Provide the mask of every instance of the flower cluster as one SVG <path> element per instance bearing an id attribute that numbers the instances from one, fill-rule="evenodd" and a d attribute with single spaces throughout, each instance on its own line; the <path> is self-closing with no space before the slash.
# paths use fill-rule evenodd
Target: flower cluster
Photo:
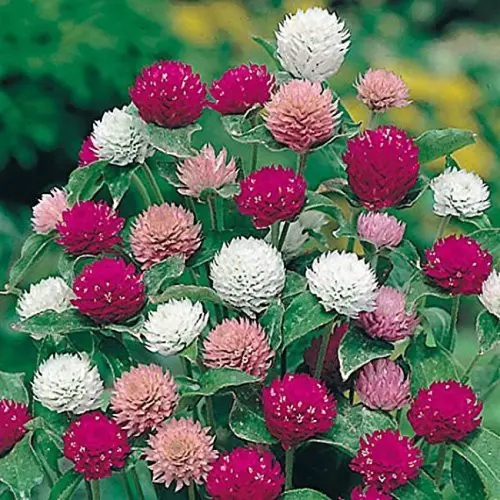
<path id="1" fill-rule="evenodd" d="M 31 416 L 26 405 L 25 404 L 10 400 L 4 398 L 0 400 L 0 457 L 8 451 L 26 434 L 25 424 L 31 420 Z"/>

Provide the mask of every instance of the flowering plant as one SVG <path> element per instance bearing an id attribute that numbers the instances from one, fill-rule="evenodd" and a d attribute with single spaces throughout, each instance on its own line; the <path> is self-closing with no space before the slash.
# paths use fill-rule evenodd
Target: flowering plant
<path id="1" fill-rule="evenodd" d="M 316 8 L 288 16 L 276 31 L 276 43 L 255 39 L 271 56 L 277 70 L 251 64 L 231 69 L 208 88 L 187 63 L 163 60 L 143 69 L 130 90 L 132 104 L 106 112 L 83 143 L 78 164 L 65 187 L 43 195 L 33 211 L 33 235 L 29 237 L 10 273 L 6 291 L 19 296 L 17 330 L 31 336 L 40 349 L 33 379 L 23 374 L 0 374 L 0 478 L 17 498 L 26 498 L 43 479 L 51 486 L 50 499 L 70 498 L 85 480 L 90 498 L 99 498 L 100 480 L 117 473 L 124 476 L 124 496 L 141 499 L 153 483 L 158 499 L 174 495 L 222 500 L 355 498 L 441 499 L 449 485 L 459 494 L 500 499 L 500 437 L 481 425 L 482 401 L 471 386 L 470 375 L 477 361 L 497 346 L 500 339 L 500 279 L 493 267 L 498 255 L 500 234 L 485 214 L 490 204 L 488 187 L 477 175 L 461 170 L 451 153 L 474 142 L 474 133 L 461 129 L 431 130 L 416 138 L 393 126 L 374 126 L 378 115 L 388 109 L 411 105 L 408 89 L 400 77 L 384 69 L 369 70 L 355 82 L 359 98 L 372 112 L 370 123 L 355 123 L 327 80 L 338 71 L 349 48 L 349 31 L 335 14 Z M 418 250 L 406 236 L 401 211 L 416 204 L 428 187 L 434 195 L 434 214 L 442 220 L 433 248 Z M 461 296 L 476 296 L 484 307 L 477 319 L 478 351 L 466 370 L 453 358 Z M 234 158 L 209 144 L 196 151 L 191 141 L 206 108 L 218 114 L 229 137 L 248 146 L 248 157 Z M 22 291 L 18 287 L 23 276 L 48 247 L 57 245 L 61 255 L 56 273 Z M 307 180 L 317 153 L 331 158 L 331 177 L 314 190 Z M 260 165 L 259 149 L 294 152 L 296 165 Z M 327 487 L 298 474 L 297 461 L 311 460 L 332 479 Z M 468 235 L 443 235 L 452 217 L 469 223 Z M 431 181 L 425 174 L 422 165 L 443 157 L 446 169 Z M 142 204 L 133 215 L 124 213 L 122 199 L 139 194 Z M 320 463 L 319 445 L 334 450 L 336 460 Z"/>

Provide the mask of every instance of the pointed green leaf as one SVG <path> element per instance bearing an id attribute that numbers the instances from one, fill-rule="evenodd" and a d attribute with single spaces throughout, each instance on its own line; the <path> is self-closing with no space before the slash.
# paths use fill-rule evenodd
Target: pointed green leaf
<path id="1" fill-rule="evenodd" d="M 144 275 L 144 279 L 146 286 L 148 295 L 156 295 L 161 289 L 163 285 L 179 277 L 183 274 L 185 267 L 185 258 L 179 254 L 178 255 L 174 255 L 168 258 L 164 261 L 156 264 L 146 271 Z"/>
<path id="2" fill-rule="evenodd" d="M 440 491 L 437 489 L 435 484 L 431 477 L 423 471 L 421 471 L 416 479 L 413 480 L 391 492 L 392 495 L 398 500 L 442 500 L 443 497 Z"/>
<path id="3" fill-rule="evenodd" d="M 152 303 L 162 303 L 172 299 L 179 299 L 186 298 L 195 301 L 204 301 L 218 304 L 222 304 L 222 302 L 218 295 L 210 288 L 201 286 L 187 285 L 175 285 L 166 289 L 164 292 L 157 296 L 151 298 Z"/>
<path id="4" fill-rule="evenodd" d="M 308 190 L 307 195 L 307 200 L 303 210 L 305 211 L 313 210 L 318 211 L 327 215 L 334 220 L 338 224 L 338 228 L 335 234 L 336 237 L 341 236 L 349 225 L 341 208 L 334 202 L 325 196 Z"/>
<path id="5" fill-rule="evenodd" d="M 49 500 L 68 500 L 72 499 L 74 493 L 80 484 L 83 480 L 83 475 L 75 471 L 74 469 L 70 469 L 55 483 L 50 493 Z"/>
<path id="6" fill-rule="evenodd" d="M 416 308 L 420 299 L 426 296 L 433 296 L 445 299 L 449 299 L 450 295 L 437 287 L 432 286 L 425 278 L 421 270 L 419 270 L 413 275 L 411 279 L 406 285 L 406 303 L 408 311 L 413 310 Z"/>
<path id="7" fill-rule="evenodd" d="M 261 46 L 270 57 L 275 62 L 277 69 L 283 69 L 277 57 L 277 52 L 276 43 L 273 41 L 266 40 L 259 36 L 252 36 L 252 40 L 256 42 L 260 46 Z"/>
<path id="8" fill-rule="evenodd" d="M 408 208 L 414 205 L 420 198 L 425 192 L 428 188 L 430 183 L 429 179 L 422 175 L 419 175 L 417 181 L 413 187 L 409 191 L 403 200 L 402 200 L 394 207 L 399 209 Z"/>
<path id="9" fill-rule="evenodd" d="M 104 181 L 109 191 L 113 201 L 113 208 L 116 209 L 129 189 L 131 182 L 131 178 L 139 166 L 124 166 L 108 165 L 104 171 Z"/>
<path id="10" fill-rule="evenodd" d="M 489 497 L 488 496 L 484 484 L 474 468 L 467 460 L 453 450 L 451 468 L 451 472 L 453 487 L 461 500 L 483 500 Z"/>
<path id="11" fill-rule="evenodd" d="M 260 319 L 260 323 L 266 332 L 268 336 L 271 347 L 276 352 L 280 347 L 282 343 L 282 328 L 285 309 L 280 300 L 274 299 Z"/>
<path id="12" fill-rule="evenodd" d="M 196 154 L 196 150 L 193 148 L 191 143 L 193 134 L 201 129 L 200 124 L 192 124 L 184 127 L 173 129 L 164 128 L 153 124 L 146 125 L 146 131 L 151 145 L 158 150 L 167 155 L 182 158 L 188 157 Z"/>
<path id="13" fill-rule="evenodd" d="M 396 247 L 392 249 L 386 249 L 382 250 L 382 255 L 386 255 L 387 257 L 393 265 L 392 269 L 385 283 L 385 285 L 394 287 L 398 289 L 404 289 L 408 284 L 411 279 L 420 269 L 420 257 L 413 243 L 405 239 Z"/>
<path id="14" fill-rule="evenodd" d="M 474 239 L 486 250 L 496 259 L 500 258 L 500 228 L 490 228 L 488 229 L 481 229 L 473 232 L 468 235 Z"/>
<path id="15" fill-rule="evenodd" d="M 14 373 L 0 372 L 0 399 L 7 399 L 27 404 L 29 403 L 29 397 L 24 382 L 25 373 Z"/>
<path id="16" fill-rule="evenodd" d="M 423 319 L 422 325 L 425 333 L 432 336 L 440 345 L 446 349 L 450 350 L 453 342 L 453 332 L 450 332 L 450 323 L 451 321 L 450 314 L 441 308 L 433 307 L 431 308 L 426 308 L 421 311 L 421 315 Z"/>
<path id="17" fill-rule="evenodd" d="M 307 289 L 307 282 L 306 278 L 299 274 L 292 271 L 286 271 L 286 278 L 285 285 L 284 289 L 282 293 L 282 299 L 285 300 L 290 299 L 306 291 Z"/>
<path id="18" fill-rule="evenodd" d="M 479 346 L 479 352 L 482 356 L 500 344 L 500 323 L 499 319 L 491 314 L 487 311 L 483 311 L 478 314 L 476 322 L 476 330 Z"/>
<path id="19" fill-rule="evenodd" d="M 100 190 L 104 183 L 104 171 L 109 162 L 106 160 L 104 161 L 99 161 L 85 167 L 79 167 L 72 171 L 70 175 L 67 187 L 68 193 L 68 203 L 72 205 L 77 202 L 92 199 L 95 194 Z"/>
<path id="20" fill-rule="evenodd" d="M 280 496 L 280 500 L 330 500 L 329 497 L 320 492 L 310 489 L 306 488 L 304 489 L 299 489 L 287 491 Z"/>
<path id="21" fill-rule="evenodd" d="M 434 130 L 427 131 L 414 140 L 419 148 L 419 158 L 421 164 L 426 163 L 444 156 L 449 155 L 455 151 L 474 143 L 476 135 L 472 131 L 453 128 Z"/>

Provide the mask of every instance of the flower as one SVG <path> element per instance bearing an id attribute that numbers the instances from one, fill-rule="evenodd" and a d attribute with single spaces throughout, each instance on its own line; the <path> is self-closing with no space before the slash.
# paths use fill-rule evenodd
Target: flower
<path id="1" fill-rule="evenodd" d="M 376 276 L 369 264 L 355 254 L 335 251 L 322 254 L 313 261 L 311 268 L 306 270 L 306 277 L 310 291 L 316 296 L 327 311 L 335 310 L 339 314 L 356 319 L 361 312 L 374 310 L 377 291 Z"/>
<path id="2" fill-rule="evenodd" d="M 238 172 L 234 157 L 227 162 L 227 151 L 224 147 L 217 156 L 213 147 L 207 143 L 196 156 L 187 158 L 177 166 L 177 171 L 178 177 L 183 186 L 178 189 L 180 194 L 197 198 L 207 189 L 217 190 L 228 184 L 235 184 Z"/>
<path id="3" fill-rule="evenodd" d="M 104 415 L 101 411 L 94 411 L 81 416 L 75 421 L 70 424 L 63 437 L 64 446 L 63 450 L 64 456 L 75 464 L 74 470 L 84 475 L 85 481 L 96 480 L 111 476 L 113 469 L 120 469 L 124 467 L 126 459 L 131 450 L 125 434 L 118 424 Z"/>
<path id="4" fill-rule="evenodd" d="M 222 249 L 218 252 L 210 265 L 210 275 L 214 289 L 224 303 L 231 307 L 239 309 L 252 318 L 257 314 L 265 310 L 273 298 L 277 297 L 282 292 L 285 282 L 285 267 L 279 252 L 273 247 L 262 240 L 251 237 L 247 238 L 238 237 L 223 245 Z"/>
<path id="5" fill-rule="evenodd" d="M 209 90 L 209 92 L 216 101 L 209 103 L 209 107 L 223 115 L 238 114 L 243 114 L 256 105 L 262 105 L 269 100 L 275 84 L 275 78 L 273 74 L 269 73 L 265 65 L 260 66 L 255 64 L 243 65 L 227 70 L 220 79 L 213 82 Z"/>
<path id="6" fill-rule="evenodd" d="M 121 217 L 104 201 L 97 202 L 89 200 L 77 203 L 72 207 L 63 212 L 61 221 L 57 224 L 56 228 L 59 233 L 58 243 L 64 247 L 65 252 L 75 255 L 91 254 L 96 255 L 103 252 L 112 251 L 114 246 L 121 244 L 122 239 L 119 234 L 125 223 L 125 219 Z"/>
<path id="7" fill-rule="evenodd" d="M 328 431 L 333 425 L 337 414 L 335 398 L 330 394 L 322 381 L 316 379 L 305 373 L 293 374 L 286 373 L 282 379 L 276 377 L 269 387 L 264 388 L 262 394 L 263 408 L 266 425 L 270 433 L 280 441 L 284 449 L 290 448 L 318 434 Z"/>
<path id="8" fill-rule="evenodd" d="M 364 207 L 370 210 L 376 210 L 391 207 L 402 201 L 417 181 L 420 165 L 418 159 L 418 147 L 415 143 L 404 131 L 392 126 L 381 126 L 374 130 L 368 130 L 347 142 L 347 149 L 343 157 L 346 164 L 349 185 Z"/>
<path id="9" fill-rule="evenodd" d="M 80 312 L 98 323 L 118 323 L 132 317 L 141 310 L 146 300 L 145 289 L 142 275 L 137 274 L 133 265 L 127 263 L 121 258 L 104 258 L 86 265 L 74 281 L 73 290 L 76 296 L 71 302 Z"/>
<path id="10" fill-rule="evenodd" d="M 486 309 L 490 313 L 494 315 L 498 318 L 500 318 L 500 274 L 497 270 L 493 270 L 488 277 L 482 284 L 482 292 L 479 299 Z"/>
<path id="11" fill-rule="evenodd" d="M 431 444 L 437 444 L 449 441 L 460 441 L 479 426 L 481 422 L 480 414 L 483 406 L 478 400 L 472 388 L 453 380 L 433 382 L 427 389 L 420 389 L 408 412 L 408 419 L 417 436 L 422 436 Z"/>
<path id="12" fill-rule="evenodd" d="M 167 356 L 179 353 L 191 344 L 195 339 L 199 337 L 206 326 L 208 322 L 208 315 L 204 312 L 201 302 L 192 303 L 189 299 L 179 300 L 173 299 L 163 304 L 159 305 L 155 311 L 150 311 L 147 319 L 141 331 L 141 335 L 148 350 Z"/>
<path id="13" fill-rule="evenodd" d="M 412 440 L 404 436 L 397 430 L 389 429 L 385 430 L 378 430 L 360 439 L 360 447 L 356 456 L 351 462 L 350 466 L 352 470 L 361 474 L 366 486 L 374 486 L 387 493 L 417 477 L 423 464 L 423 456 L 421 450 L 415 446 Z"/>
<path id="14" fill-rule="evenodd" d="M 467 236 L 458 236 L 452 235 L 436 242 L 433 247 L 425 251 L 427 262 L 424 267 L 424 272 L 434 284 L 454 295 L 476 295 L 481 293 L 483 284 L 490 274 L 492 267 L 492 255 L 487 251 L 482 249 L 478 242 Z"/>
<path id="15" fill-rule="evenodd" d="M 194 422 L 191 418 L 169 419 L 160 426 L 156 434 L 150 436 L 148 443 L 149 447 L 145 453 L 146 459 L 153 474 L 153 481 L 157 483 L 164 483 L 167 489 L 174 481 L 176 493 L 184 486 L 188 486 L 194 483 L 199 484 L 205 481 L 214 461 L 218 456 L 218 452 L 213 448 L 214 438 L 209 434 L 210 428 L 202 428 L 199 422 Z"/>
<path id="16" fill-rule="evenodd" d="M 434 198 L 434 213 L 441 217 L 449 216 L 453 216 L 469 218 L 480 216 L 490 207 L 490 194 L 488 186 L 479 175 L 473 172 L 469 172 L 456 168 L 447 168 L 444 172 L 432 180 L 430 186 L 433 192 Z"/>
<path id="17" fill-rule="evenodd" d="M 400 108 L 405 107 L 411 104 L 409 97 L 409 90 L 402 78 L 393 72 L 383 69 L 375 69 L 369 68 L 363 76 L 359 76 L 358 80 L 354 85 L 358 93 L 357 99 L 363 102 L 372 112 L 382 113 L 392 108 Z"/>
<path id="18" fill-rule="evenodd" d="M 338 109 L 338 101 L 333 101 L 330 89 L 323 89 L 320 83 L 313 83 L 303 80 L 293 80 L 281 86 L 279 90 L 266 105 L 264 111 L 264 118 L 266 126 L 276 141 L 285 145 L 294 151 L 302 153 L 307 151 L 314 146 L 325 142 L 332 137 L 340 122 L 340 113 Z"/>
<path id="19" fill-rule="evenodd" d="M 337 73 L 343 62 L 350 44 L 349 39 L 350 35 L 344 24 L 335 13 L 329 13 L 326 9 L 314 7 L 303 11 L 299 9 L 296 14 L 287 16 L 276 33 L 277 47 L 277 55 L 283 67 L 296 78 L 304 78 L 314 82 L 320 82 Z"/>
<path id="20" fill-rule="evenodd" d="M 351 495 L 351 500 L 392 500 L 392 496 L 383 492 L 379 490 L 374 486 L 370 486 L 364 490 L 362 486 L 358 486 L 352 490 Z"/>
<path id="21" fill-rule="evenodd" d="M 255 227 L 260 228 L 271 226 L 274 222 L 290 220 L 299 214 L 305 202 L 307 185 L 303 176 L 295 173 L 293 169 L 273 165 L 264 167 L 252 173 L 240 182 L 241 193 L 234 198 L 238 209 L 244 215 L 251 216 Z"/>
<path id="22" fill-rule="evenodd" d="M 405 223 L 400 221 L 395 217 L 385 213 L 373 212 L 360 214 L 357 221 L 357 230 L 359 237 L 373 244 L 378 248 L 388 247 L 392 248 L 398 246 L 402 241 L 406 227 Z"/>
<path id="23" fill-rule="evenodd" d="M 184 127 L 198 120 L 206 104 L 206 85 L 201 82 L 200 75 L 194 72 L 190 65 L 177 61 L 166 61 L 162 60 L 144 68 L 136 80 L 134 85 L 130 90 L 130 96 L 142 119 L 148 123 L 154 123 L 160 126 L 170 128 Z"/>
<path id="24" fill-rule="evenodd" d="M 172 415 L 178 402 L 179 397 L 175 380 L 169 372 L 163 373 L 162 367 L 154 364 L 148 365 L 141 364 L 136 367 L 132 367 L 130 371 L 122 373 L 121 377 L 115 382 L 110 403 L 117 422 L 131 436 L 142 434 L 148 430 L 155 430 L 159 424 Z"/>
<path id="25" fill-rule="evenodd" d="M 0 457 L 8 451 L 26 434 L 25 424 L 30 421 L 32 417 L 29 412 L 26 404 L 10 400 L 4 398 L 0 400 Z"/>
<path id="26" fill-rule="evenodd" d="M 187 259 L 201 246 L 201 225 L 195 222 L 194 214 L 182 207 L 172 204 L 164 203 L 160 205 L 153 205 L 139 215 L 134 223 L 130 237 L 130 243 L 134 256 L 145 270 L 153 265 L 162 261 L 173 255 L 180 254 Z"/>
<path id="27" fill-rule="evenodd" d="M 69 208 L 69 205 L 67 201 L 67 195 L 65 191 L 54 187 L 49 193 L 43 194 L 38 202 L 33 208 L 32 226 L 35 232 L 39 234 L 46 234 L 55 229 L 57 224 L 61 221 L 63 212 Z"/>
<path id="28" fill-rule="evenodd" d="M 373 338 L 377 338 L 391 342 L 401 340 L 414 334 L 416 328 L 419 322 L 415 311 L 406 312 L 406 303 L 404 294 L 398 290 L 394 288 L 386 286 L 382 286 L 378 291 L 375 301 L 375 309 L 369 312 L 364 312 L 360 314 L 358 323 L 364 329 L 367 334 Z"/>
<path id="29" fill-rule="evenodd" d="M 93 143 L 92 136 L 93 135 L 89 135 L 82 143 L 81 148 L 79 152 L 79 158 L 78 167 L 85 167 L 99 160 L 99 156 L 97 151 Z"/>
<path id="30" fill-rule="evenodd" d="M 34 398 L 47 408 L 58 413 L 69 412 L 81 414 L 99 407 L 103 393 L 103 382 L 96 367 L 92 365 L 89 357 L 85 354 L 71 354 L 55 354 L 51 356 L 42 363 L 35 374 L 32 387 Z"/>
<path id="31" fill-rule="evenodd" d="M 256 322 L 243 318 L 241 319 L 227 319 L 213 329 L 203 343 L 203 363 L 210 368 L 231 368 L 238 369 L 261 379 L 265 378 L 274 358 L 274 352 L 271 348 L 265 330 Z"/>
<path id="32" fill-rule="evenodd" d="M 247 448 L 239 447 L 234 449 L 229 453 L 225 453 L 217 459 L 208 475 L 206 484 L 207 492 L 213 500 L 246 500 L 253 498 L 260 500 L 276 500 L 280 495 L 283 488 L 285 478 L 279 463 L 271 452 L 254 448 Z"/>

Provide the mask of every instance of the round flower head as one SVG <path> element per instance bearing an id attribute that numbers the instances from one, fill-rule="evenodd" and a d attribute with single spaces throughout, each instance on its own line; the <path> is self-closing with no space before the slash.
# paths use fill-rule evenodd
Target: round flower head
<path id="1" fill-rule="evenodd" d="M 283 290 L 285 282 L 285 267 L 279 252 L 273 247 L 262 240 L 254 238 L 239 238 L 232 239 L 228 244 L 224 244 L 221 250 L 217 253 L 210 266 L 210 275 L 214 289 L 227 306 L 241 310 L 251 318 L 264 311 L 273 298 L 277 297 Z"/>
<path id="2" fill-rule="evenodd" d="M 146 269 L 176 254 L 182 255 L 187 259 L 201 246 L 201 225 L 195 222 L 193 213 L 179 206 L 172 204 L 164 203 L 160 205 L 153 205 L 139 215 L 134 223 L 130 237 L 130 243 L 135 259 Z"/>
<path id="3" fill-rule="evenodd" d="M 99 411 L 95 411 L 81 416 L 75 421 L 71 423 L 63 437 L 64 448 L 63 452 L 65 457 L 74 463 L 74 470 L 82 474 L 86 481 L 97 480 L 111 476 L 113 470 L 124 468 L 126 459 L 131 450 L 126 438 L 126 434 L 118 424 Z"/>
<path id="4" fill-rule="evenodd" d="M 374 338 L 378 338 L 390 342 L 401 340 L 414 334 L 417 325 L 419 321 L 415 312 L 407 312 L 405 297 L 403 293 L 394 288 L 386 286 L 382 286 L 378 291 L 375 301 L 375 309 L 369 312 L 365 312 L 360 314 L 358 322 L 368 335 Z"/>
<path id="5" fill-rule="evenodd" d="M 331 92 L 327 89 L 323 89 L 320 83 L 313 83 L 303 80 L 293 80 L 282 85 L 279 90 L 266 105 L 263 116 L 267 127 L 276 141 L 299 153 L 307 151 L 314 146 L 322 143 L 331 138 L 340 122 L 340 114 L 338 110 L 338 101 L 333 101 Z"/>
<path id="6" fill-rule="evenodd" d="M 370 242 L 378 248 L 388 247 L 392 248 L 398 246 L 402 241 L 406 227 L 406 224 L 400 221 L 395 217 L 384 213 L 374 212 L 362 213 L 358 218 L 357 223 L 357 232 L 360 238 Z"/>
<path id="7" fill-rule="evenodd" d="M 263 379 L 265 378 L 274 358 L 274 353 L 270 346 L 266 333 L 257 322 L 244 319 L 227 319 L 213 329 L 203 343 L 203 363 L 210 368 L 232 368 L 241 370 L 249 374 Z"/>
<path id="8" fill-rule="evenodd" d="M 411 104 L 409 97 L 409 90 L 402 78 L 393 72 L 383 69 L 373 69 L 369 68 L 364 75 L 360 75 L 357 82 L 355 83 L 355 87 L 358 93 L 357 99 L 363 102 L 368 108 L 374 112 L 381 113 L 393 108 L 400 108 L 405 107 Z"/>
<path id="9" fill-rule="evenodd" d="M 298 374 L 286 374 L 282 379 L 276 378 L 270 386 L 263 389 L 262 396 L 264 416 L 267 427 L 270 433 L 280 441 L 284 449 L 288 449 L 318 434 L 328 431 L 333 425 L 337 414 L 335 398 L 328 391 L 324 383 L 304 373 Z"/>
<path id="10" fill-rule="evenodd" d="M 70 207 L 67 201 L 67 195 L 65 191 L 54 187 L 49 193 L 43 194 L 38 202 L 33 208 L 32 226 L 35 232 L 39 234 L 46 234 L 55 229 L 57 225 L 62 219 L 62 213 Z"/>
<path id="11" fill-rule="evenodd" d="M 0 399 L 0 456 L 4 455 L 7 452 L 26 434 L 25 424 L 32 419 L 27 407 L 25 404 L 5 399 Z"/>
<path id="12" fill-rule="evenodd" d="M 159 61 L 143 69 L 130 90 L 130 97 L 137 108 L 142 119 L 148 123 L 154 123 L 160 126 L 171 128 L 184 127 L 199 119 L 206 104 L 206 86 L 201 81 L 199 74 L 194 73 L 191 66 L 178 61 Z"/>
<path id="13" fill-rule="evenodd" d="M 419 448 L 415 446 L 412 440 L 404 436 L 397 430 L 378 430 L 360 439 L 360 447 L 356 456 L 351 462 L 350 469 L 363 475 L 364 483 L 368 486 L 374 486 L 386 493 L 391 491 L 417 477 L 423 464 L 423 456 Z"/>
<path id="14" fill-rule="evenodd" d="M 153 365 L 141 365 L 134 367 L 128 372 L 123 373 L 115 383 L 111 398 L 111 407 L 117 421 L 130 436 L 138 435 L 150 430 L 156 429 L 158 425 L 173 414 L 179 398 L 175 381 L 169 372 L 163 373 L 162 366 Z"/>
<path id="15" fill-rule="evenodd" d="M 423 436 L 428 443 L 437 444 L 449 441 L 460 441 L 479 426 L 481 422 L 480 414 L 483 406 L 477 399 L 476 395 L 470 387 L 453 380 L 439 382 L 433 382 L 428 389 L 420 389 L 410 408 L 407 417 L 417 436 Z"/>
<path id="16" fill-rule="evenodd" d="M 500 273 L 494 269 L 483 283 L 482 288 L 482 292 L 479 299 L 488 312 L 494 315 L 498 318 L 500 318 Z"/>
<path id="17" fill-rule="evenodd" d="M 144 283 L 142 275 L 138 275 L 133 265 L 127 263 L 122 259 L 105 258 L 86 265 L 81 272 L 75 279 L 73 285 L 73 290 L 76 296 L 71 302 L 80 312 L 98 323 L 118 323 L 132 317 L 141 310 L 146 300 Z"/>
<path id="18" fill-rule="evenodd" d="M 178 189 L 180 194 L 197 198 L 207 189 L 219 189 L 226 185 L 235 183 L 237 177 L 238 171 L 234 157 L 227 162 L 227 151 L 223 148 L 217 156 L 214 149 L 211 145 L 205 145 L 200 152 L 196 156 L 188 158 L 178 165 L 177 170 L 179 180 L 183 185 Z"/>
<path id="19" fill-rule="evenodd" d="M 121 217 L 104 201 L 97 202 L 89 200 L 77 203 L 72 207 L 63 212 L 61 221 L 57 224 L 56 228 L 59 233 L 58 243 L 63 246 L 66 253 L 77 255 L 91 254 L 95 255 L 112 250 L 114 246 L 121 244 L 122 239 L 119 234 L 124 226 L 125 220 Z"/>
<path id="20" fill-rule="evenodd" d="M 480 216 L 490 207 L 490 195 L 488 186 L 478 174 L 455 168 L 449 168 L 437 177 L 433 179 L 430 185 L 434 196 L 434 213 L 440 216 L 453 216 L 469 218 Z"/>
<path id="21" fill-rule="evenodd" d="M 361 312 L 374 310 L 377 291 L 377 283 L 375 274 L 369 264 L 355 254 L 333 251 L 321 255 L 314 260 L 311 267 L 306 272 L 306 277 L 310 291 L 316 296 L 327 311 L 335 311 L 339 314 L 356 319 Z"/>
<path id="22" fill-rule="evenodd" d="M 424 271 L 428 278 L 436 285 L 454 295 L 477 295 L 481 293 L 483 284 L 490 274 L 492 267 L 492 256 L 470 237 L 453 235 L 437 241 L 431 249 L 426 250 L 427 263 L 425 264 Z"/>
<path id="23" fill-rule="evenodd" d="M 148 443 L 149 447 L 145 453 L 146 458 L 153 475 L 153 481 L 157 483 L 164 483 L 167 488 L 175 482 L 175 492 L 179 491 L 184 486 L 188 486 L 194 483 L 201 484 L 205 481 L 214 461 L 218 456 L 218 452 L 213 448 L 214 438 L 209 433 L 210 429 L 201 427 L 200 423 L 187 418 L 171 419 L 161 425 L 156 434 L 150 436 Z"/>
<path id="24" fill-rule="evenodd" d="M 351 495 L 351 500 L 392 500 L 392 496 L 381 491 L 377 487 L 373 486 L 368 486 L 370 487 L 364 489 L 362 486 L 358 486 L 352 490 Z"/>
<path id="25" fill-rule="evenodd" d="M 376 210 L 391 207 L 402 201 L 417 181 L 420 165 L 418 159 L 418 147 L 415 143 L 404 131 L 392 126 L 382 126 L 374 130 L 368 130 L 347 142 L 347 150 L 342 158 L 346 164 L 349 185 L 364 207 L 370 210 Z"/>
<path id="26" fill-rule="evenodd" d="M 275 84 L 275 76 L 269 73 L 266 67 L 253 64 L 243 65 L 227 70 L 220 79 L 213 82 L 209 90 L 210 94 L 216 101 L 208 104 L 211 108 L 223 115 L 238 114 L 243 114 L 256 105 L 262 105 L 269 100 Z"/>
<path id="27" fill-rule="evenodd" d="M 303 78 L 315 82 L 321 82 L 337 73 L 343 61 L 350 44 L 349 39 L 349 31 L 345 28 L 345 24 L 339 19 L 335 13 L 330 13 L 325 9 L 315 7 L 303 11 L 299 9 L 296 14 L 287 16 L 276 33 L 277 47 L 277 55 L 283 67 L 296 78 Z"/>
<path id="28" fill-rule="evenodd" d="M 276 222 L 290 220 L 299 214 L 305 202 L 307 185 L 303 176 L 295 173 L 293 169 L 274 166 L 264 167 L 252 173 L 240 182 L 241 193 L 235 199 L 239 212 L 252 218 L 255 227 L 262 228 L 270 226 Z"/>
<path id="29" fill-rule="evenodd" d="M 275 500 L 280 496 L 284 483 L 284 477 L 279 463 L 271 452 L 254 448 L 245 448 L 239 447 L 219 457 L 214 463 L 208 475 L 206 484 L 207 492 L 212 500 L 246 500 L 253 498 L 260 500 Z"/>
<path id="30" fill-rule="evenodd" d="M 191 344 L 194 340 L 200 336 L 208 321 L 208 315 L 204 312 L 201 302 L 192 303 L 189 299 L 179 300 L 173 299 L 158 306 L 156 310 L 149 312 L 148 317 L 141 331 L 141 335 L 147 349 L 153 352 L 157 352 L 165 356 L 173 355 L 179 353 Z"/>
<path id="31" fill-rule="evenodd" d="M 99 160 L 99 156 L 96 148 L 93 143 L 92 137 L 90 134 L 82 143 L 81 148 L 79 152 L 79 158 L 78 167 L 85 167 Z"/>
<path id="32" fill-rule="evenodd" d="M 41 364 L 35 374 L 32 387 L 34 398 L 47 408 L 58 413 L 69 412 L 81 414 L 100 406 L 103 390 L 103 382 L 96 367 L 91 364 L 90 360 L 86 354 L 54 354 Z"/>

